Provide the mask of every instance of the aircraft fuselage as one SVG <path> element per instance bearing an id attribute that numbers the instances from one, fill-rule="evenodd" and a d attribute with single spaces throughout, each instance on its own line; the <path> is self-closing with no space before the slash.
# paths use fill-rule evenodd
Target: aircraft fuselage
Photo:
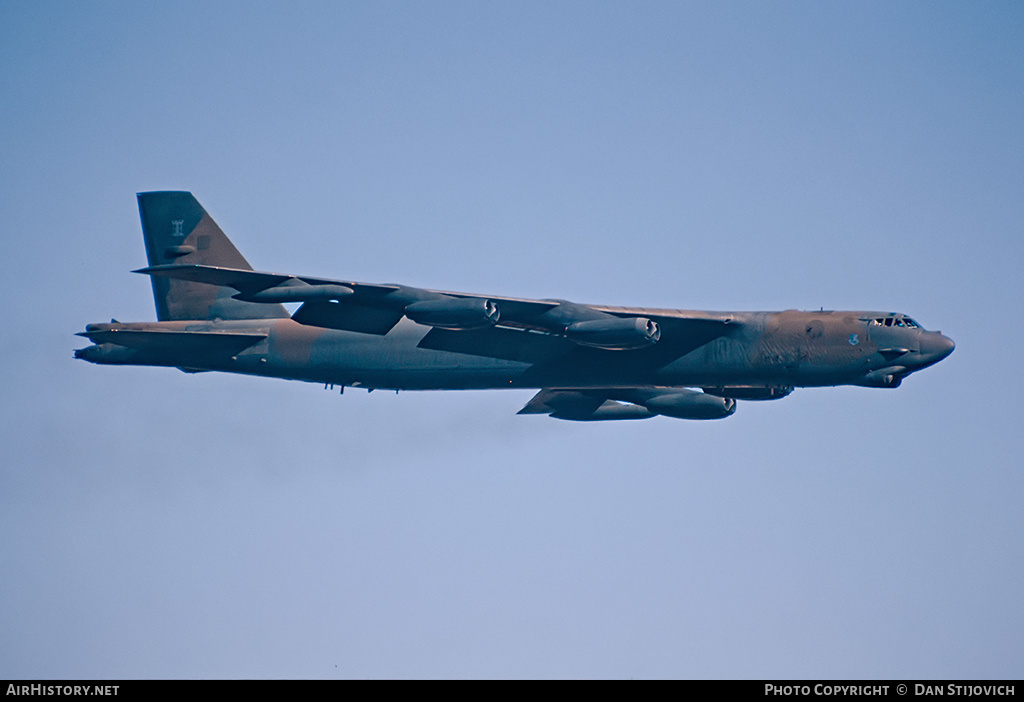
<path id="1" fill-rule="evenodd" d="M 408 390 L 524 388 L 605 388 L 662 386 L 716 387 L 723 386 L 801 387 L 847 385 L 896 386 L 871 375 L 894 367 L 897 378 L 935 363 L 950 353 L 953 343 L 939 333 L 917 327 L 874 324 L 875 319 L 903 320 L 907 318 L 871 312 L 802 312 L 793 310 L 784 312 L 684 313 L 689 319 L 698 314 L 732 323 L 730 332 L 664 363 L 656 357 L 656 346 L 632 351 L 614 351 L 570 345 L 549 360 L 509 353 L 509 359 L 452 352 L 419 345 L 434 329 L 404 319 L 384 336 L 307 326 L 291 319 L 151 322 L 89 325 L 89 331 L 162 331 L 264 334 L 266 338 L 234 355 L 204 358 L 203 353 L 169 344 L 156 348 L 126 348 L 109 342 L 79 353 L 79 357 L 99 363 L 170 366 L 197 371 L 211 370 L 346 386 Z M 672 315 L 672 311 L 658 310 L 659 315 Z M 469 334 L 473 331 L 454 331 L 449 334 Z"/>

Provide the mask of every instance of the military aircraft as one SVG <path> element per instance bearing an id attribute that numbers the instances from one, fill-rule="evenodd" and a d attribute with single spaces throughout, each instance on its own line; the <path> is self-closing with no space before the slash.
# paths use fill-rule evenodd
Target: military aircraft
<path id="1" fill-rule="evenodd" d="M 898 313 L 851 311 L 716 312 L 617 307 L 423 289 L 395 284 L 375 284 L 255 271 L 190 192 L 145 192 L 138 199 L 149 266 L 134 272 L 151 276 L 158 322 L 89 324 L 81 334 L 94 344 L 75 352 L 75 357 L 99 364 L 169 366 L 188 372 L 219 371 L 315 382 L 331 386 L 402 390 L 528 388 L 540 390 L 520 412 L 576 421 L 640 419 L 659 415 L 684 419 L 718 419 L 734 414 L 738 400 L 771 400 L 785 397 L 796 387 L 852 385 L 895 389 L 907 375 L 939 362 L 954 350 L 954 341 Z M 292 315 L 283 303 L 301 303 Z"/>

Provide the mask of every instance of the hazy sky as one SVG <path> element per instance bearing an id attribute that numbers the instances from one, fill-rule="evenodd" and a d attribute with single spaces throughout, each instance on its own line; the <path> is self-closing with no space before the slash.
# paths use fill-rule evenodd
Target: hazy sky
<path id="1" fill-rule="evenodd" d="M 0 446 L 0 677 L 716 677 L 1019 678 L 1024 676 L 1024 562 L 1022 388 L 1024 220 L 1024 5 L 1018 2 L 322 2 L 0 2 L 0 229 L 5 256 Z M 860 388 L 804 389 L 779 402 L 745 403 L 727 420 L 582 424 L 515 415 L 531 392 L 330 393 L 315 385 L 150 368 L 99 367 L 71 359 L 86 322 L 155 320 L 149 280 L 128 271 L 146 265 L 134 193 L 154 189 L 191 189 L 257 269 L 581 302 L 700 309 L 869 309 L 901 311 L 957 340 L 956 353 L 892 391 Z"/>

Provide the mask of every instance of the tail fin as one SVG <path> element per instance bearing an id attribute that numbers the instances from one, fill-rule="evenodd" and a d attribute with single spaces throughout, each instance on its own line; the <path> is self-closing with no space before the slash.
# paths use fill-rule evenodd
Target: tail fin
<path id="1" fill-rule="evenodd" d="M 137 195 L 149 266 L 171 264 L 199 264 L 249 270 L 253 269 L 190 192 L 180 191 L 141 193 Z M 158 319 L 162 321 L 181 320 L 284 318 L 290 316 L 281 304 L 254 303 L 231 299 L 236 290 L 225 287 L 153 276 L 152 283 Z"/>

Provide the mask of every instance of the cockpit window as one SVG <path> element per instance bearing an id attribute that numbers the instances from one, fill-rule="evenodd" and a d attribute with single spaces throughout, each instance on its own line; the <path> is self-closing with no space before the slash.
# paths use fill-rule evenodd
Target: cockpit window
<path id="1" fill-rule="evenodd" d="M 923 328 L 915 321 L 908 317 L 882 317 L 867 319 L 862 318 L 862 321 L 868 322 L 869 326 L 901 327 L 905 328 L 918 329 Z"/>
<path id="2" fill-rule="evenodd" d="M 867 320 L 871 326 L 899 327 L 915 329 L 921 329 L 920 325 L 915 321 L 908 317 L 883 317 Z"/>

